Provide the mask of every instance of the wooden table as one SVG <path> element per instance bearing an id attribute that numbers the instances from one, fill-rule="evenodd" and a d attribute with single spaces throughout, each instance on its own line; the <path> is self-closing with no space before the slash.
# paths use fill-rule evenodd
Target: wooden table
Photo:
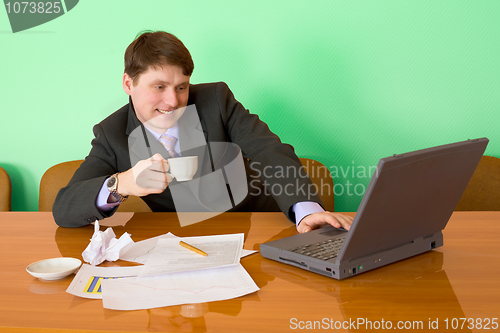
<path id="1" fill-rule="evenodd" d="M 104 309 L 101 301 L 79 298 L 65 292 L 74 275 L 59 281 L 47 282 L 33 278 L 24 270 L 28 264 L 42 259 L 64 256 L 82 258 L 81 253 L 88 244 L 93 232 L 92 226 L 74 229 L 59 228 L 54 222 L 51 213 L 37 212 L 0 212 L 0 332 L 85 332 L 90 331 L 119 332 L 175 331 L 188 332 L 267 332 L 312 331 L 310 328 L 344 332 L 362 330 L 368 328 L 402 328 L 417 328 L 421 332 L 431 331 L 428 326 L 439 325 L 439 331 L 444 330 L 447 322 L 449 331 L 484 331 L 484 326 L 490 326 L 488 332 L 498 330 L 500 311 L 500 212 L 455 212 L 444 232 L 444 247 L 382 268 L 339 281 L 266 259 L 257 254 L 241 259 L 242 264 L 260 288 L 258 292 L 236 299 L 202 304 L 175 306 L 149 310 L 127 311 L 116 311 Z M 295 227 L 280 213 L 226 213 L 206 221 L 181 228 L 174 213 L 117 213 L 113 220 L 101 221 L 101 225 L 128 221 L 125 226 L 113 226 L 118 238 L 125 230 L 137 241 L 169 232 L 179 236 L 192 236 L 243 232 L 245 236 L 244 248 L 258 250 L 260 243 L 295 234 Z M 465 323 L 463 330 L 450 328 L 463 326 L 461 318 L 474 319 L 474 329 L 467 329 L 469 322 Z M 123 260 L 105 265 L 127 265 Z"/>

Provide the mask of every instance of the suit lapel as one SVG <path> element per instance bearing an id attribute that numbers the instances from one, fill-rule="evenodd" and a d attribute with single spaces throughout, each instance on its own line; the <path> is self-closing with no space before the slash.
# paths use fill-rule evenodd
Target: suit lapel
<path id="1" fill-rule="evenodd" d="M 179 129 L 179 137 L 182 156 L 198 156 L 198 163 L 199 165 L 198 170 L 195 176 L 196 178 L 212 172 L 212 166 L 209 155 L 207 151 L 207 134 L 203 130 L 195 105 L 188 105 L 183 115 L 178 121 Z"/>

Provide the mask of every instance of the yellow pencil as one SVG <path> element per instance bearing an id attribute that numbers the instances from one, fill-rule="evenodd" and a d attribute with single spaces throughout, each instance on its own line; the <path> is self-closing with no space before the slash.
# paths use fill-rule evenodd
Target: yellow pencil
<path id="1" fill-rule="evenodd" d="M 207 256 L 207 253 L 197 248 L 182 241 L 180 241 L 179 244 L 184 247 L 201 255 L 206 256 Z"/>

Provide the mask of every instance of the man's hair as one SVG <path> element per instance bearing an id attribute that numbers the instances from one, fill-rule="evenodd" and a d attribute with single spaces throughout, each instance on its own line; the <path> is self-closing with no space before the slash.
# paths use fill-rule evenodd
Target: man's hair
<path id="1" fill-rule="evenodd" d="M 130 76 L 135 84 L 141 74 L 147 71 L 150 67 L 155 68 L 161 67 L 164 65 L 174 65 L 180 67 L 183 71 L 183 75 L 190 76 L 194 68 L 194 64 L 189 51 L 179 39 L 170 33 L 159 31 L 155 32 L 145 32 L 139 35 L 126 49 L 124 58 L 125 64 L 125 68 L 124 72 Z"/>

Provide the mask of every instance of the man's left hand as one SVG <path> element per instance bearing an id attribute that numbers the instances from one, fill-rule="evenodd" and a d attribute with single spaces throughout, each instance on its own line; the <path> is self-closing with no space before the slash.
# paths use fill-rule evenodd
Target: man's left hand
<path id="1" fill-rule="evenodd" d="M 337 228 L 343 227 L 344 229 L 349 230 L 350 227 L 353 220 L 353 217 L 337 213 L 325 211 L 326 212 L 317 212 L 309 215 L 303 218 L 299 224 L 297 228 L 299 233 L 304 233 L 324 226 L 331 225 Z"/>

